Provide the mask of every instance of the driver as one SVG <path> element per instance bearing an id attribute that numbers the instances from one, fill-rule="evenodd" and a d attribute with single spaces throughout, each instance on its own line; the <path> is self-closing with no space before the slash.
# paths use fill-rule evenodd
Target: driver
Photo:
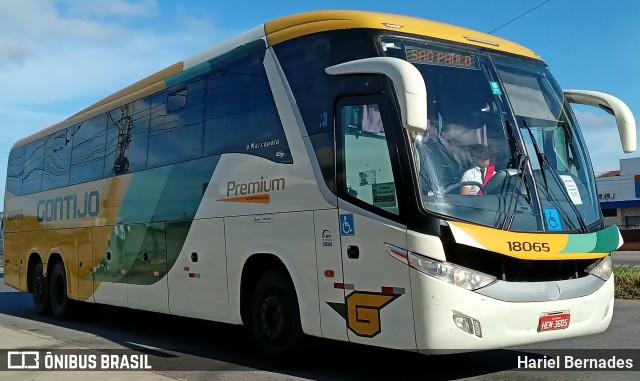
<path id="1" fill-rule="evenodd" d="M 494 173 L 494 166 L 490 164 L 490 152 L 487 146 L 481 144 L 473 145 L 471 155 L 474 166 L 466 171 L 464 173 L 461 178 L 461 183 L 470 182 L 482 185 L 484 187 Z M 469 184 L 467 185 L 463 185 L 460 189 L 460 193 L 464 195 L 483 195 L 480 186 Z"/>

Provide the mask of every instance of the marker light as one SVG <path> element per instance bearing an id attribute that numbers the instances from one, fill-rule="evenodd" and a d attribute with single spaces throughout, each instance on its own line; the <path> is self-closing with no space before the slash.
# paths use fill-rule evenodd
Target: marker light
<path id="1" fill-rule="evenodd" d="M 607 256 L 600 261 L 586 269 L 588 273 L 606 281 L 609 279 L 612 273 L 612 263 L 611 256 Z"/>
<path id="2" fill-rule="evenodd" d="M 441 262 L 409 251 L 409 262 L 410 266 L 421 272 L 440 280 L 463 288 L 469 290 L 475 290 L 486 286 L 496 281 L 496 277 L 446 262 Z"/>

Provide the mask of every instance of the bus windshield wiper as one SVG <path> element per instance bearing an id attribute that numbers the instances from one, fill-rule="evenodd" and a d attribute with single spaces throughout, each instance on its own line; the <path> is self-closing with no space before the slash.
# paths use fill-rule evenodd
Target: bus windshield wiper
<path id="1" fill-rule="evenodd" d="M 549 189 L 546 176 L 545 164 L 550 170 L 549 172 L 576 216 L 579 224 L 581 232 L 587 233 L 588 231 L 586 224 L 582 216 L 574 204 L 562 180 L 556 172 L 545 153 L 541 152 L 530 128 L 525 120 L 523 120 L 523 125 L 527 130 L 532 142 L 532 145 L 536 153 L 536 155 L 540 164 L 540 169 L 545 185 L 547 195 L 547 199 L 551 200 L 549 194 Z"/>
<path id="2" fill-rule="evenodd" d="M 509 193 L 510 195 L 509 199 L 512 204 L 515 200 L 516 187 L 518 187 L 521 181 L 524 177 L 524 173 L 529 159 L 528 154 L 520 152 L 516 154 L 518 158 L 517 173 L 515 182 L 511 188 Z M 502 226 L 502 230 L 510 230 L 515 216 L 518 203 L 516 201 L 514 207 L 509 206 L 509 215 L 504 221 Z"/>
<path id="3" fill-rule="evenodd" d="M 522 120 L 524 126 L 528 132 L 530 138 L 537 157 L 540 163 L 546 162 L 546 155 L 540 151 L 539 146 L 538 148 L 537 142 L 530 127 L 528 125 L 525 119 Z M 546 172 L 541 163 L 540 167 L 540 171 L 545 185 L 545 189 L 549 189 L 547 180 L 546 176 Z"/>
<path id="4" fill-rule="evenodd" d="M 526 166 L 529 160 L 529 156 L 521 148 L 517 141 L 513 130 L 508 120 L 504 121 L 509 138 L 509 142 L 513 153 L 514 152 L 517 159 L 517 173 L 514 185 L 511 188 L 509 192 L 509 201 L 516 204 L 512 208 L 510 204 L 508 208 L 509 214 L 502 223 L 502 230 L 509 230 L 511 227 L 516 214 L 517 204 L 515 200 L 516 187 L 519 186 L 521 179 L 523 179 Z"/>

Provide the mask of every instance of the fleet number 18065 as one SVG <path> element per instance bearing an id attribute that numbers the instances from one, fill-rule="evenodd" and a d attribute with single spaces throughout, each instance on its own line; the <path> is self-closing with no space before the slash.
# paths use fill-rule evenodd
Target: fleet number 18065
<path id="1" fill-rule="evenodd" d="M 516 241 L 507 241 L 508 246 L 510 251 L 518 252 L 521 251 L 547 252 L 551 251 L 550 250 L 549 243 L 545 242 L 538 242 Z"/>

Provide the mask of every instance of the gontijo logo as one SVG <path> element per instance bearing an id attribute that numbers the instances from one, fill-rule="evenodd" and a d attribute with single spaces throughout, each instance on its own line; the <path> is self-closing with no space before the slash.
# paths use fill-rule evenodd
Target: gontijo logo
<path id="1" fill-rule="evenodd" d="M 37 206 L 37 222 L 65 220 L 98 216 L 100 209 L 100 195 L 98 191 L 86 192 L 82 195 L 74 194 L 53 198 L 38 201 Z"/>
<path id="2" fill-rule="evenodd" d="M 244 183 L 233 181 L 228 181 L 226 188 L 226 194 L 227 198 L 218 199 L 217 201 L 234 202 L 263 203 L 270 203 L 270 197 L 269 192 L 284 190 L 286 186 L 286 182 L 284 178 L 279 178 L 268 180 L 266 180 L 262 177 L 257 181 Z"/>
<path id="3" fill-rule="evenodd" d="M 403 288 L 387 287 L 382 287 L 383 293 L 362 291 L 354 291 L 345 297 L 345 303 L 326 302 L 332 308 L 346 320 L 348 328 L 358 336 L 372 338 L 376 336 L 382 332 L 381 315 L 381 310 L 406 292 Z M 333 287 L 341 289 L 351 289 L 355 286 L 349 284 L 335 283 Z"/>

